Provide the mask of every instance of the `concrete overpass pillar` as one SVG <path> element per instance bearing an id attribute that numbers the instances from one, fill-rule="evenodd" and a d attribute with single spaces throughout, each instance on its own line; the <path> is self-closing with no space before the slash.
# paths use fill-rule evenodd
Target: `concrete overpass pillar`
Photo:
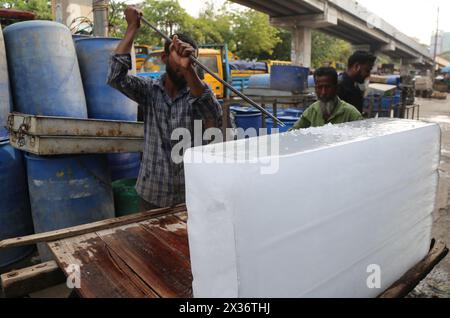
<path id="1" fill-rule="evenodd" d="M 311 33 L 312 35 L 312 29 L 307 27 L 300 26 L 296 26 L 291 30 L 292 34 L 292 43 L 291 60 L 295 66 L 296 65 L 307 67 L 311 67 L 311 56 L 312 38 Z"/>
<path id="2" fill-rule="evenodd" d="M 407 63 L 407 61 L 402 58 L 399 59 L 400 69 L 400 75 L 402 76 L 406 76 L 410 75 L 411 72 L 413 68 L 412 69 L 412 65 Z"/>

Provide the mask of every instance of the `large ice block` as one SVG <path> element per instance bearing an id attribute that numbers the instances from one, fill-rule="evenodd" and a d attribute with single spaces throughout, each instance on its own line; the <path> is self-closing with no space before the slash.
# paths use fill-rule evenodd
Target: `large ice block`
<path id="1" fill-rule="evenodd" d="M 376 297 L 427 254 L 431 237 L 432 216 L 438 183 L 438 168 L 440 148 L 440 130 L 438 125 L 415 121 L 391 119 L 378 119 L 297 131 L 188 149 L 185 154 L 186 198 L 188 210 L 188 229 L 194 297 Z M 269 141 L 273 153 L 265 153 L 260 146 Z M 239 158 L 247 148 L 247 157 Z"/>

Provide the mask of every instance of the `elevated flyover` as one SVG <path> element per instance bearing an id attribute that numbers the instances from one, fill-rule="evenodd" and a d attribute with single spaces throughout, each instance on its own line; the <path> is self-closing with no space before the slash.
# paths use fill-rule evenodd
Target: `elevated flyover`
<path id="1" fill-rule="evenodd" d="M 292 59 L 296 64 L 310 66 L 311 60 L 311 29 L 318 29 L 327 34 L 346 40 L 355 46 L 369 50 L 375 53 L 382 53 L 396 59 L 401 59 L 403 64 L 412 64 L 418 67 L 432 67 L 432 58 L 427 48 L 399 31 L 391 25 L 353 0 L 231 0 L 231 1 L 268 14 L 272 25 L 290 30 L 293 34 Z"/>

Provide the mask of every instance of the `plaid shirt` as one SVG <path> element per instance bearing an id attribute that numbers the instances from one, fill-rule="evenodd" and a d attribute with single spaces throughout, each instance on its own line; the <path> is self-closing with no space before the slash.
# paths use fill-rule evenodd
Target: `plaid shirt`
<path id="1" fill-rule="evenodd" d="M 194 125 L 194 119 L 213 119 L 219 127 L 222 114 L 221 107 L 210 88 L 205 83 L 205 91 L 201 96 L 196 98 L 190 95 L 188 87 L 179 92 L 178 96 L 173 100 L 168 96 L 163 85 L 166 74 L 155 80 L 149 77 L 129 76 L 128 71 L 131 67 L 131 56 L 127 54 L 117 54 L 112 56 L 108 76 L 107 83 L 141 105 L 144 115 L 144 122 L 145 138 L 142 162 L 136 187 L 138 194 L 149 203 L 162 207 L 171 206 L 185 202 L 185 184 L 183 163 L 175 164 L 171 158 L 172 147 L 179 142 L 171 140 L 172 131 L 177 128 L 188 128 L 193 139 Z"/>

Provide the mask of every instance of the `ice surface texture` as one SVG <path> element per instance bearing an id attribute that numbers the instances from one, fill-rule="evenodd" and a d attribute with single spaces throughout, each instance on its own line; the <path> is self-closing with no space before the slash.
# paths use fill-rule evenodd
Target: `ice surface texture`
<path id="1" fill-rule="evenodd" d="M 431 237 L 432 213 L 434 207 L 438 181 L 438 168 L 440 148 L 440 130 L 438 125 L 415 121 L 391 119 L 377 119 L 305 130 L 189 149 L 185 155 L 185 168 L 188 214 L 188 230 L 195 297 L 376 297 L 427 254 Z M 279 154 L 265 155 L 253 149 L 247 159 L 231 164 L 222 159 L 238 156 L 252 140 L 275 142 L 279 136 Z M 366 272 L 373 263 L 381 268 L 381 288 L 369 288 L 366 281 L 373 272 Z M 267 164 L 267 159 L 278 161 L 277 173 L 261 174 L 261 167 Z M 201 155 L 206 163 L 194 163 L 191 158 Z"/>

